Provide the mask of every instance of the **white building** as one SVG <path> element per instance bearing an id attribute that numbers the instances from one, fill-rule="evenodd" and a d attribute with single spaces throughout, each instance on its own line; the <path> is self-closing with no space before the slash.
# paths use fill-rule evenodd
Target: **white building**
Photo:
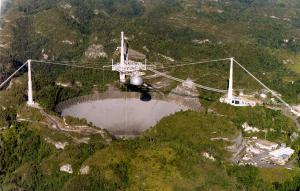
<path id="1" fill-rule="evenodd" d="M 270 157 L 270 159 L 271 159 L 273 163 L 280 165 L 285 165 L 286 163 L 294 153 L 294 150 L 289 147 L 285 147 L 287 148 L 280 148 L 269 153 Z"/>

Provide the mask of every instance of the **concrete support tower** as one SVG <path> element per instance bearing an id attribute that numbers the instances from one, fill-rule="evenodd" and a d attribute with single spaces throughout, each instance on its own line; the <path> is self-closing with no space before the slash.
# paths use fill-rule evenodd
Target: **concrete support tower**
<path id="1" fill-rule="evenodd" d="M 232 58 L 230 58 L 230 74 L 229 79 L 228 92 L 227 99 L 230 100 L 233 98 L 233 65 L 234 59 Z"/>
<path id="2" fill-rule="evenodd" d="M 31 67 L 31 60 L 29 60 L 27 61 L 28 69 L 28 98 L 27 105 L 32 106 L 34 105 L 33 97 L 32 86 L 32 82 Z"/>
<path id="3" fill-rule="evenodd" d="M 124 45 L 124 33 L 122 30 L 121 35 L 121 45 L 120 49 L 121 47 L 120 62 L 120 66 L 121 70 L 123 70 L 124 72 L 125 66 L 125 60 Z M 125 83 L 126 82 L 126 78 L 125 75 L 127 75 L 123 72 L 121 72 L 119 73 L 120 77 L 120 81 L 121 83 Z"/>
<path id="4" fill-rule="evenodd" d="M 145 74 L 144 73 L 140 71 L 145 71 L 147 70 L 147 66 L 141 62 L 137 62 L 135 61 L 129 60 L 128 56 L 129 50 L 128 51 L 128 46 L 125 45 L 124 38 L 124 32 L 121 32 L 121 43 L 119 48 L 118 46 L 118 50 L 120 50 L 120 61 L 116 64 L 115 65 L 112 59 L 112 71 L 116 71 L 119 72 L 119 79 L 121 84 L 125 84 L 126 82 L 126 77 L 130 77 L 130 84 L 134 85 L 139 86 L 143 84 L 143 80 L 141 76 Z"/>

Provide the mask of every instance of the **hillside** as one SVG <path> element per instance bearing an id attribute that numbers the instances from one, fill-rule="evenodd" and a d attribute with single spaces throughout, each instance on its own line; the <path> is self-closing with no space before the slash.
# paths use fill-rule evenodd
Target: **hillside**
<path id="1" fill-rule="evenodd" d="M 69 67 L 35 62 L 33 69 L 34 98 L 43 109 L 30 108 L 25 105 L 27 97 L 27 69 L 23 69 L 0 94 L 0 190 L 178 190 L 296 190 L 300 188 L 299 160 L 300 142 L 299 137 L 293 138 L 299 131 L 296 123 L 281 111 L 276 111 L 271 107 L 236 108 L 219 103 L 220 93 L 214 93 L 199 89 L 199 101 L 203 107 L 201 111 L 181 111 L 164 118 L 156 125 L 137 138 L 128 140 L 116 139 L 107 131 L 96 127 L 82 119 L 61 117 L 55 110 L 58 103 L 80 96 L 105 92 L 111 86 L 118 87 L 120 91 L 125 89 L 119 86 L 117 73 L 108 70 L 104 71 Z M 152 65 L 169 67 L 175 65 L 211 59 L 234 57 L 256 76 L 281 95 L 289 104 L 300 105 L 300 2 L 296 0 L 147 0 L 10 0 L 3 9 L 0 21 L 0 80 L 2 81 L 17 68 L 28 59 L 40 60 L 100 68 L 111 63 L 111 59 L 118 60 L 118 53 L 115 48 L 119 46 L 120 31 L 124 31 L 131 51 Z M 233 153 L 228 149 L 240 133 L 245 137 L 256 137 L 280 143 L 285 143 L 296 151 L 287 167 L 269 168 L 233 164 L 231 160 Z M 216 88 L 227 89 L 229 63 L 222 62 L 167 69 L 162 71 L 182 79 L 190 78 L 197 83 Z M 239 67 L 234 67 L 234 88 L 243 90 L 247 95 L 261 92 L 263 88 L 247 75 Z M 158 93 L 169 94 L 178 84 L 159 77 L 154 79 L 146 79 L 148 84 L 167 84 L 158 89 Z M 258 128 L 261 132 L 247 134 L 240 127 L 246 122 Z M 69 164 L 72 168 L 72 173 L 67 173 Z"/>

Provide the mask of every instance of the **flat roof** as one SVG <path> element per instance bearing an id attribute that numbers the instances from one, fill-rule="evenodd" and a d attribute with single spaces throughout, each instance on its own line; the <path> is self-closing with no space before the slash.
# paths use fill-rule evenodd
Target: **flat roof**
<path id="1" fill-rule="evenodd" d="M 293 154 L 294 154 L 294 150 L 289 147 L 285 147 L 287 148 L 280 148 L 269 153 L 271 155 L 275 157 L 278 157 L 284 155 L 289 155 L 289 156 Z"/>

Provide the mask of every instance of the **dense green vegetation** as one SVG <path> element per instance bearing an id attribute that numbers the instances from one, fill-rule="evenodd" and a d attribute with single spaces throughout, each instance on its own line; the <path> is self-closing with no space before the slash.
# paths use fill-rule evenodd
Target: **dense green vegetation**
<path id="1" fill-rule="evenodd" d="M 237 127 L 226 118 L 215 115 L 188 111 L 175 114 L 162 120 L 159 124 L 145 133 L 142 137 L 133 140 L 121 141 L 115 141 L 109 145 L 104 145 L 99 137 L 92 137 L 89 144 L 72 144 L 62 151 L 56 150 L 44 142 L 43 138 L 39 136 L 34 128 L 26 123 L 17 123 L 11 128 L 1 132 L 1 145 L 0 149 L 2 174 L 0 182 L 4 189 L 10 190 L 19 187 L 30 190 L 79 190 L 115 190 L 119 189 L 126 190 L 159 190 L 163 188 L 167 190 L 192 190 L 196 189 L 207 190 L 291 190 L 297 187 L 298 179 L 290 179 L 286 177 L 287 182 L 273 182 L 260 176 L 257 168 L 252 166 L 232 166 L 227 159 L 230 155 L 225 149 L 230 143 L 222 140 L 216 141 L 210 139 L 214 137 L 232 137 L 237 131 Z M 71 163 L 74 173 L 70 174 L 59 171 L 60 164 Z M 90 168 L 89 175 L 78 175 L 79 169 L 87 164 Z M 205 151 L 214 156 L 215 162 L 202 156 Z M 252 113 L 258 113 L 252 109 Z"/>
<path id="2" fill-rule="evenodd" d="M 49 146 L 42 141 L 38 134 L 32 131 L 28 131 L 24 125 L 20 124 L 14 124 L 12 128 L 1 133 L 1 150 L 0 154 L 1 162 L 1 177 L 0 177 L 2 184 L 7 178 L 9 179 L 11 175 L 21 164 L 26 163 L 38 163 L 51 152 Z"/>
<path id="3" fill-rule="evenodd" d="M 229 107 L 228 105 L 222 104 L 216 104 L 214 107 L 218 113 L 226 116 L 232 120 L 236 125 L 237 127 L 241 127 L 244 122 L 246 122 L 250 125 L 258 128 L 262 130 L 267 130 L 267 133 L 261 132 L 256 135 L 262 138 L 266 138 L 269 140 L 291 143 L 290 138 L 291 134 L 297 130 L 294 124 L 293 120 L 290 119 L 282 115 L 281 111 L 276 111 L 268 109 L 261 107 L 254 107 L 253 109 Z"/>

